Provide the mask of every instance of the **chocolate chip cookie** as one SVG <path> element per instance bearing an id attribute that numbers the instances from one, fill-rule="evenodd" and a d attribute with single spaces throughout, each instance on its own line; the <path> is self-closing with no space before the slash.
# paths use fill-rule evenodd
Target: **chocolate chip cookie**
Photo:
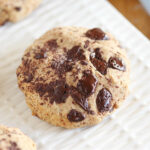
<path id="1" fill-rule="evenodd" d="M 34 142 L 29 138 L 22 133 L 19 129 L 15 128 L 8 128 L 4 126 L 1 126 L 0 124 L 0 150 L 36 150 L 36 146 Z"/>
<path id="2" fill-rule="evenodd" d="M 0 25 L 2 25 L 9 21 L 12 22 L 16 22 L 22 19 L 28 15 L 40 4 L 42 0 L 0 0 Z"/>
<path id="3" fill-rule="evenodd" d="M 125 51 L 110 33 L 106 33 L 99 28 L 90 29 L 78 27 L 61 27 L 59 28 L 55 28 L 47 32 L 39 39 L 34 42 L 25 52 L 20 65 L 17 70 L 18 85 L 25 95 L 27 103 L 34 115 L 54 125 L 69 128 L 74 128 L 93 125 L 98 123 L 106 116 L 115 110 L 126 97 L 128 95 L 129 73 L 129 63 Z"/>

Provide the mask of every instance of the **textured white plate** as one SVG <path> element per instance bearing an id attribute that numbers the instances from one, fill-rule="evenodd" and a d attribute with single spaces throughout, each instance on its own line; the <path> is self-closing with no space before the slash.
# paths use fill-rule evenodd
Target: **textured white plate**
<path id="1" fill-rule="evenodd" d="M 0 27 L 0 123 L 9 126 L 14 126 L 19 128 L 34 140 L 37 144 L 39 150 L 116 150 L 150 150 L 150 68 L 150 42 L 113 8 L 107 1 L 99 0 L 44 0 L 43 4 L 31 15 L 23 21 L 16 24 L 9 23 L 2 27 Z M 21 60 L 24 51 L 34 40 L 53 27 L 58 26 L 63 26 L 68 25 L 92 27 L 100 27 L 112 33 L 121 43 L 127 50 L 128 55 L 131 61 L 131 93 L 120 109 L 117 110 L 112 116 L 108 117 L 98 125 L 93 127 L 80 129 L 68 130 L 52 126 L 32 116 L 30 111 L 25 103 L 24 96 L 17 86 L 15 71 Z"/>

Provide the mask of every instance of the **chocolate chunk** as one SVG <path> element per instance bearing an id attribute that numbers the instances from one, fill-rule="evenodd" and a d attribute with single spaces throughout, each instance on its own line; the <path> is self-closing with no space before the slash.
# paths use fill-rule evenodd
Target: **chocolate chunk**
<path id="1" fill-rule="evenodd" d="M 13 147 L 16 147 L 17 145 L 18 144 L 14 142 L 10 142 Z"/>
<path id="2" fill-rule="evenodd" d="M 34 64 L 32 60 L 25 57 L 22 59 L 23 68 L 23 72 L 24 78 L 23 82 L 31 82 L 33 80 L 35 72 L 37 68 Z"/>
<path id="3" fill-rule="evenodd" d="M 70 87 L 70 94 L 75 102 L 86 111 L 88 112 L 86 113 L 93 114 L 95 113 L 90 109 L 90 106 L 89 106 L 87 97 L 86 97 L 79 92 L 78 89 L 77 89 L 74 87 Z"/>
<path id="4" fill-rule="evenodd" d="M 10 147 L 9 145 L 8 150 L 21 150 L 18 146 L 16 142 L 14 142 L 10 141 Z"/>
<path id="5" fill-rule="evenodd" d="M 14 9 L 17 11 L 21 11 L 21 7 L 15 7 Z"/>
<path id="6" fill-rule="evenodd" d="M 62 103 L 64 103 L 67 98 L 69 94 L 69 88 L 67 84 L 66 84 L 64 80 L 58 80 L 54 82 L 52 82 L 48 84 L 37 83 L 35 86 L 35 89 L 37 93 L 39 93 L 40 96 L 44 98 L 45 98 L 45 100 L 49 99 L 51 104 L 52 103 L 54 102 L 54 101 L 59 104 Z"/>
<path id="7" fill-rule="evenodd" d="M 90 38 L 94 40 L 108 40 L 108 38 L 104 32 L 99 28 L 94 28 L 92 29 L 87 31 L 85 34 L 88 38 Z"/>
<path id="8" fill-rule="evenodd" d="M 68 90 L 68 85 L 62 82 L 58 82 L 56 85 L 56 87 L 54 89 L 54 93 L 52 94 L 52 98 L 51 102 L 55 101 L 56 103 L 61 104 L 59 103 L 64 103 L 67 97 L 68 97 L 68 93 L 69 89 Z"/>
<path id="9" fill-rule="evenodd" d="M 35 53 L 35 54 L 34 58 L 37 59 L 42 59 L 47 57 L 46 52 L 43 52 L 39 53 Z"/>
<path id="10" fill-rule="evenodd" d="M 79 62 L 81 63 L 79 64 L 83 65 L 87 65 L 88 63 L 88 62 L 83 60 Z"/>
<path id="11" fill-rule="evenodd" d="M 85 57 L 83 53 L 84 53 L 83 49 L 80 48 L 80 46 L 74 46 L 72 49 L 67 52 L 67 55 L 65 60 L 60 59 L 58 60 L 53 60 L 53 61 L 51 65 L 52 68 L 55 69 L 56 73 L 60 76 L 58 77 L 61 77 L 67 72 L 71 71 L 73 67 L 73 65 L 76 63 L 73 61 L 78 61 L 78 60 L 82 61 L 85 60 Z"/>
<path id="12" fill-rule="evenodd" d="M 25 76 L 24 82 L 31 82 L 33 78 L 33 75 L 30 73 L 26 75 Z"/>
<path id="13" fill-rule="evenodd" d="M 101 74 L 106 75 L 107 71 L 107 64 L 104 60 L 92 59 L 91 61 L 95 67 Z"/>
<path id="14" fill-rule="evenodd" d="M 104 113 L 102 112 L 109 111 L 111 109 L 111 105 L 112 95 L 108 89 L 104 88 L 101 90 L 100 91 L 97 96 L 96 102 L 97 106 L 99 112 Z"/>
<path id="15" fill-rule="evenodd" d="M 76 103 L 80 105 L 83 109 L 87 111 L 88 109 L 89 111 L 88 101 L 86 97 L 82 95 L 80 95 L 82 94 L 78 92 L 77 89 L 73 88 L 71 91 L 71 95 L 73 99 L 73 101 L 74 99 Z"/>
<path id="16" fill-rule="evenodd" d="M 30 52 L 28 52 L 23 56 L 30 57 Z"/>
<path id="17" fill-rule="evenodd" d="M 98 48 L 96 48 L 92 54 L 91 52 L 90 59 L 91 61 L 94 66 L 101 74 L 105 75 L 107 72 L 107 65 L 106 61 L 103 60 L 101 54 L 100 53 L 100 49 Z"/>
<path id="18" fill-rule="evenodd" d="M 11 134 L 7 134 L 8 137 L 11 137 Z"/>
<path id="19" fill-rule="evenodd" d="M 80 60 L 85 60 L 85 55 L 82 53 L 84 53 L 83 48 L 82 50 L 80 46 L 75 46 L 70 50 L 69 50 L 67 54 L 67 58 L 69 61 Z"/>
<path id="20" fill-rule="evenodd" d="M 41 97 L 47 93 L 48 90 L 48 94 L 49 93 L 53 91 L 53 87 L 51 87 L 47 84 L 37 83 L 35 85 L 35 89 L 38 94 L 39 92 L 40 97 Z"/>
<path id="21" fill-rule="evenodd" d="M 115 57 L 111 57 L 108 62 L 108 66 L 111 68 L 116 69 L 121 71 L 125 71 L 126 69 L 126 68 L 123 62 L 120 58 Z"/>
<path id="22" fill-rule="evenodd" d="M 40 105 L 44 105 L 44 103 L 40 103 Z"/>
<path id="23" fill-rule="evenodd" d="M 79 122 L 84 120 L 85 119 L 85 115 L 78 111 L 74 109 L 73 109 L 68 113 L 67 117 L 69 121 L 74 122 Z"/>
<path id="24" fill-rule="evenodd" d="M 87 48 L 88 47 L 90 42 L 88 41 L 90 40 L 86 40 L 85 43 L 84 48 Z"/>
<path id="25" fill-rule="evenodd" d="M 59 65 L 59 70 L 61 73 L 68 72 L 72 70 L 73 63 L 72 62 L 64 61 L 63 63 Z"/>
<path id="26" fill-rule="evenodd" d="M 95 48 L 94 50 L 93 57 L 95 57 L 97 59 L 101 60 L 102 58 L 100 50 L 100 48 Z"/>
<path id="27" fill-rule="evenodd" d="M 55 68 L 56 73 L 60 76 L 64 75 L 63 74 L 72 70 L 73 63 L 66 60 L 64 61 L 60 60 L 62 61 L 58 62 L 56 61 L 52 62 L 51 66 L 54 70 Z"/>
<path id="28" fill-rule="evenodd" d="M 30 66 L 31 60 L 22 58 L 22 63 L 25 67 L 27 70 Z"/>
<path id="29" fill-rule="evenodd" d="M 91 95 L 95 90 L 97 83 L 97 79 L 93 76 L 91 72 L 84 72 L 84 75 L 82 79 L 78 81 L 77 86 L 77 88 L 79 91 L 80 92 L 87 97 Z"/>
<path id="30" fill-rule="evenodd" d="M 0 141 L 1 142 L 2 141 L 6 141 L 5 137 L 4 139 L 3 137 Z M 0 150 L 1 150 L 1 149 L 0 148 Z"/>
<path id="31" fill-rule="evenodd" d="M 44 45 L 50 49 L 48 50 L 55 51 L 57 49 L 58 45 L 56 40 L 54 39 L 48 41 L 46 41 L 48 42 Z"/>
<path id="32" fill-rule="evenodd" d="M 67 48 L 65 46 L 63 49 L 65 53 L 67 52 Z"/>
<path id="33" fill-rule="evenodd" d="M 34 74 L 34 73 L 37 68 L 34 64 L 34 62 L 30 59 L 24 59 L 23 58 L 22 63 L 24 67 L 24 70 L 23 70 L 26 76 L 27 75 L 30 73 L 31 69 L 32 70 L 32 74 Z"/>

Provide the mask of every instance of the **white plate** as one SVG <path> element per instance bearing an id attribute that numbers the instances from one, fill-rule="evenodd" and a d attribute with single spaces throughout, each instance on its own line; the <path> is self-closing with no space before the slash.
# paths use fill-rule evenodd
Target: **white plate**
<path id="1" fill-rule="evenodd" d="M 34 140 L 37 144 L 39 150 L 105 150 L 109 149 L 114 150 L 134 150 L 138 149 L 143 150 L 150 150 L 150 91 L 150 45 L 149 40 L 138 31 L 111 6 L 107 1 L 99 0 L 44 0 L 43 4 L 26 19 L 16 24 L 9 23 L 2 27 L 0 27 L 0 123 L 9 126 L 14 126 L 19 128 Z M 25 103 L 24 96 L 17 86 L 16 76 L 15 72 L 17 67 L 21 61 L 21 58 L 25 49 L 37 38 L 45 32 L 55 26 L 63 26 L 66 25 L 82 26 L 91 27 L 100 27 L 112 33 L 121 43 L 127 50 L 128 55 L 131 61 L 131 93 L 120 109 L 119 109 L 111 116 L 107 117 L 99 125 L 89 128 L 68 130 L 52 126 L 32 116 L 30 111 Z"/>

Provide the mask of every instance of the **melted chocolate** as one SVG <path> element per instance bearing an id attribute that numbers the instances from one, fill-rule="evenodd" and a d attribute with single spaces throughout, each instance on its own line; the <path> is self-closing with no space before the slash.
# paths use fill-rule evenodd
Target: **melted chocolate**
<path id="1" fill-rule="evenodd" d="M 84 65 L 88 65 L 88 62 L 83 60 L 79 62 L 81 63 L 79 64 Z"/>
<path id="2" fill-rule="evenodd" d="M 84 120 L 85 118 L 84 114 L 83 114 L 80 112 L 74 109 L 73 109 L 68 113 L 67 117 L 69 121 L 74 122 L 79 122 Z"/>
<path id="3" fill-rule="evenodd" d="M 87 71 L 88 72 L 84 72 L 84 75 L 82 79 L 78 81 L 77 87 L 78 91 L 84 95 L 86 97 L 90 96 L 95 90 L 97 84 L 97 80 L 92 74 L 89 70 L 89 72 Z"/>
<path id="4" fill-rule="evenodd" d="M 68 90 L 68 85 L 63 82 L 59 82 L 56 84 L 56 88 L 55 86 L 54 91 L 52 95 L 52 100 L 51 101 L 53 104 L 53 100 L 54 101 L 59 104 L 60 103 L 64 103 L 67 98 L 69 93 L 68 94 L 69 88 Z"/>
<path id="5" fill-rule="evenodd" d="M 48 47 L 49 50 L 54 51 L 57 49 L 58 45 L 56 40 L 54 39 L 48 41 L 47 42 L 45 45 L 47 47 Z"/>
<path id="6" fill-rule="evenodd" d="M 85 60 L 85 55 L 82 53 L 84 53 L 83 48 L 82 50 L 80 46 L 75 46 L 70 50 L 68 51 L 67 55 L 67 59 L 68 61 L 81 60 Z"/>
<path id="7" fill-rule="evenodd" d="M 75 102 L 86 111 L 91 114 L 95 114 L 94 113 L 90 108 L 90 107 L 88 103 L 88 98 L 95 90 L 97 83 L 97 79 L 92 75 L 91 71 L 87 71 L 89 70 L 85 71 L 84 70 L 84 74 L 81 80 L 79 80 L 77 84 L 77 88 L 73 87 L 70 87 L 70 94 Z"/>
<path id="8" fill-rule="evenodd" d="M 116 69 L 121 71 L 125 71 L 126 69 L 125 65 L 124 65 L 122 60 L 119 58 L 115 57 L 111 57 L 109 60 L 108 65 L 110 68 Z"/>
<path id="9" fill-rule="evenodd" d="M 108 89 L 104 88 L 101 90 L 100 91 L 97 96 L 96 102 L 97 106 L 99 112 L 103 113 L 103 112 L 111 110 L 111 105 L 112 95 Z"/>
<path id="10" fill-rule="evenodd" d="M 108 40 L 108 39 L 105 33 L 99 28 L 94 28 L 92 29 L 87 31 L 85 34 L 88 38 L 95 40 Z"/>
<path id="11" fill-rule="evenodd" d="M 51 90 L 48 84 L 37 83 L 35 84 L 35 88 L 36 92 L 40 95 L 40 97 L 44 96 L 47 92 L 48 90 L 48 93 L 52 91 L 53 89 L 51 86 Z"/>
<path id="12" fill-rule="evenodd" d="M 94 66 L 101 74 L 105 75 L 107 72 L 107 65 L 106 61 L 103 60 L 101 54 L 100 53 L 100 49 L 98 48 L 96 48 L 92 54 L 91 52 L 90 59 L 91 61 Z"/>
<path id="13" fill-rule="evenodd" d="M 85 57 L 83 49 L 82 50 L 80 46 L 75 46 L 71 48 L 67 53 L 65 60 L 60 60 L 62 59 L 57 60 L 53 60 L 53 61 L 51 65 L 52 68 L 56 70 L 55 71 L 59 76 L 60 77 L 64 76 L 66 73 L 67 72 L 71 71 L 73 67 L 73 66 L 75 63 L 75 61 L 82 61 L 82 64 L 86 65 L 87 64 L 83 62 L 85 59 Z M 64 49 L 66 49 L 65 47 Z"/>
<path id="14" fill-rule="evenodd" d="M 55 69 L 56 73 L 60 76 L 61 76 L 67 72 L 71 71 L 72 69 L 73 63 L 66 60 L 62 63 L 61 61 L 61 63 L 59 62 L 54 61 L 51 65 L 52 68 Z"/>
<path id="15" fill-rule="evenodd" d="M 17 11 L 21 11 L 21 7 L 15 7 L 14 9 Z"/>
<path id="16" fill-rule="evenodd" d="M 100 51 L 100 48 L 95 48 L 94 50 L 93 57 L 95 57 L 97 59 L 101 60 L 102 58 Z"/>
<path id="17" fill-rule="evenodd" d="M 41 52 L 39 53 L 35 53 L 35 54 L 34 58 L 37 59 L 43 59 L 47 57 L 46 51 L 45 50 L 41 50 Z"/>
<path id="18" fill-rule="evenodd" d="M 79 105 L 86 111 L 90 113 L 91 112 L 90 107 L 89 107 L 87 98 L 80 93 L 76 88 L 72 88 L 71 91 L 71 95 L 74 101 Z"/>
<path id="19" fill-rule="evenodd" d="M 90 40 L 86 40 L 85 43 L 84 48 L 88 48 L 90 42 L 88 41 Z"/>
<path id="20" fill-rule="evenodd" d="M 30 73 L 26 75 L 25 76 L 24 82 L 31 82 L 33 78 L 33 75 Z"/>
<path id="21" fill-rule="evenodd" d="M 22 57 L 23 71 L 24 78 L 23 82 L 31 82 L 33 80 L 34 76 L 34 75 L 36 68 L 33 64 L 33 63 L 31 59 L 27 59 L 24 57 L 23 59 Z"/>
<path id="22" fill-rule="evenodd" d="M 37 83 L 35 87 L 37 94 L 38 92 L 41 97 L 44 96 L 44 97 L 46 101 L 48 97 L 51 101 L 49 102 L 53 103 L 54 101 L 59 104 L 61 103 L 65 103 L 66 100 L 69 94 L 69 88 L 67 84 L 66 84 L 64 80 L 57 80 L 57 81 L 49 83 L 50 84 L 45 84 Z"/>
<path id="23" fill-rule="evenodd" d="M 10 147 L 9 145 L 8 150 L 21 150 L 18 146 L 16 142 L 14 142 L 10 141 Z"/>
<path id="24" fill-rule="evenodd" d="M 26 71 L 27 69 L 28 71 L 31 66 L 31 60 L 30 59 L 26 59 L 22 58 L 22 62 L 25 67 Z"/>
<path id="25" fill-rule="evenodd" d="M 67 55 L 65 60 L 64 61 L 60 60 L 62 61 L 58 60 L 60 61 L 53 61 L 51 65 L 52 68 L 55 69 L 56 73 L 60 76 L 62 76 L 67 72 L 71 71 L 73 67 L 74 63 L 75 65 L 74 61 L 84 61 L 85 59 L 85 57 L 83 53 L 84 53 L 83 48 L 82 50 L 80 46 L 74 46 L 72 49 L 67 52 Z"/>

